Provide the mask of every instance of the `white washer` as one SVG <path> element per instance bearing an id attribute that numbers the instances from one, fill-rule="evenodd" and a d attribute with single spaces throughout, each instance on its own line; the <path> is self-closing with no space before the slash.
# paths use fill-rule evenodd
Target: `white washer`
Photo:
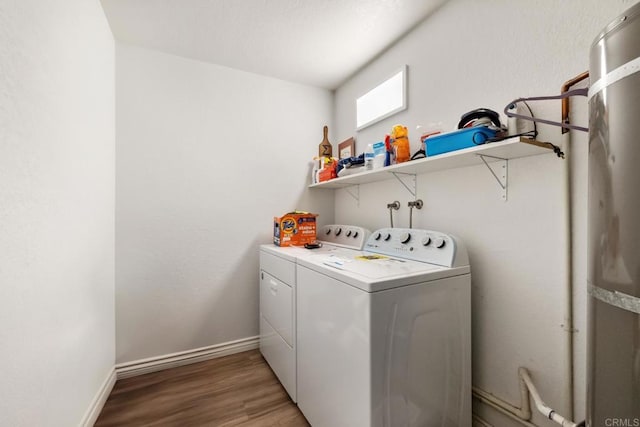
<path id="1" fill-rule="evenodd" d="M 358 250 L 362 248 L 370 235 L 369 231 L 361 227 L 345 225 L 326 225 L 317 232 L 318 240 L 324 246 L 312 250 L 297 246 L 281 247 L 272 244 L 260 246 L 260 351 L 294 402 L 297 402 L 296 387 L 296 264 L 298 259 L 311 255 L 345 253 L 351 250 Z"/>
<path id="2" fill-rule="evenodd" d="M 408 229 L 381 229 L 371 235 L 363 251 L 319 254 L 298 259 L 297 278 L 297 359 L 298 363 L 297 398 L 299 408 L 314 427 L 383 427 L 417 426 L 460 427 L 471 426 L 471 362 L 470 271 L 466 250 L 461 242 L 453 236 L 435 231 Z"/>

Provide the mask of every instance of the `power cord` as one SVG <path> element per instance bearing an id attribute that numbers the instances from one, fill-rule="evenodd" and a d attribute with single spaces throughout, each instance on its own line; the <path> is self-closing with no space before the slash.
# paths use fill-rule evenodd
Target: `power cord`
<path id="1" fill-rule="evenodd" d="M 549 142 L 547 142 L 537 141 L 551 148 L 558 158 L 564 159 L 565 158 L 565 154 L 564 153 L 559 146 L 557 146 Z"/>
<path id="2" fill-rule="evenodd" d="M 495 137 L 487 140 L 486 143 L 497 142 L 502 141 L 509 138 L 521 136 L 526 138 L 533 139 L 537 136 L 537 131 L 532 131 L 526 132 L 519 134 L 502 136 L 500 137 Z M 562 159 L 566 158 L 564 153 L 559 146 L 549 142 L 540 141 L 536 141 L 537 144 L 545 146 L 553 150 L 557 157 Z"/>

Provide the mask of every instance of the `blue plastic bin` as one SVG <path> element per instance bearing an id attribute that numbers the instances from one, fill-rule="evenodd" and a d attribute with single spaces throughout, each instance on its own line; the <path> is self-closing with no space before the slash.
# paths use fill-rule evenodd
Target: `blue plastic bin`
<path id="1" fill-rule="evenodd" d="M 478 126 L 438 135 L 431 136 L 425 140 L 427 156 L 431 156 L 484 144 L 489 139 L 495 137 L 496 131 L 485 126 Z"/>

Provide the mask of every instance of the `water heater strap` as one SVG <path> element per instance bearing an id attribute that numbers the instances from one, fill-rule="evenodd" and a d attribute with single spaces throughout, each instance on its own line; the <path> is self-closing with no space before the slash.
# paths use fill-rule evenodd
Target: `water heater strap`
<path id="1" fill-rule="evenodd" d="M 590 284 L 589 289 L 589 294 L 593 297 L 603 302 L 628 311 L 638 314 L 640 314 L 640 298 L 629 295 L 616 291 L 610 291 Z"/>
<path id="2" fill-rule="evenodd" d="M 587 96 L 588 93 L 586 88 L 581 88 L 579 89 L 574 89 L 563 93 L 559 95 L 530 97 L 516 99 L 510 103 L 504 108 L 504 112 L 507 117 L 513 117 L 538 123 L 542 123 L 569 129 L 578 130 L 587 132 L 590 130 L 585 127 L 573 125 L 568 123 L 563 123 L 550 120 L 542 119 L 530 116 L 513 113 L 513 106 L 520 102 L 525 101 L 559 100 L 575 96 Z"/>
<path id="3" fill-rule="evenodd" d="M 622 65 L 603 76 L 590 86 L 588 94 L 588 99 L 589 99 L 602 90 L 612 84 L 628 76 L 640 71 L 640 56 Z"/>

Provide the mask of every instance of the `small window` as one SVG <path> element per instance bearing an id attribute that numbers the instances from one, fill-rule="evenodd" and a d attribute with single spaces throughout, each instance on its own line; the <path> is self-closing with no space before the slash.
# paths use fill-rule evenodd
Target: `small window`
<path id="1" fill-rule="evenodd" d="M 406 91 L 406 81 L 407 67 L 406 65 L 396 72 L 389 78 L 360 97 L 356 101 L 356 129 L 360 130 L 366 127 L 391 116 L 407 108 Z"/>

